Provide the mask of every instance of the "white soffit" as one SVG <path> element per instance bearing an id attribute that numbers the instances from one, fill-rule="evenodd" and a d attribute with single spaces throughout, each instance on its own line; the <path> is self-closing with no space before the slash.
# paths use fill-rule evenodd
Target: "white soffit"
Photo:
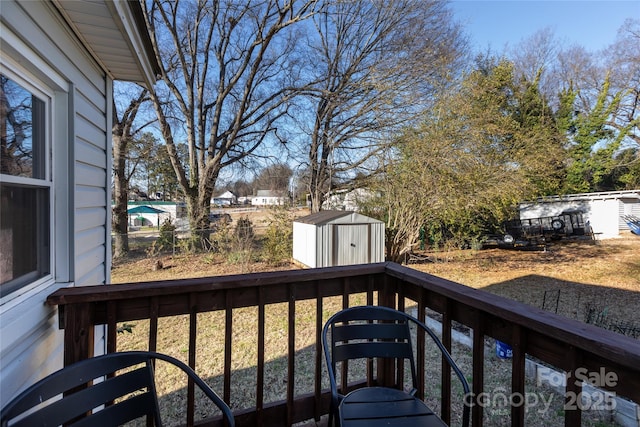
<path id="1" fill-rule="evenodd" d="M 52 0 L 78 37 L 91 53 L 94 58 L 109 75 L 116 80 L 131 81 L 150 87 L 155 83 L 158 67 L 155 57 L 152 52 L 147 31 L 141 16 L 141 5 L 130 1 L 112 0 Z"/>

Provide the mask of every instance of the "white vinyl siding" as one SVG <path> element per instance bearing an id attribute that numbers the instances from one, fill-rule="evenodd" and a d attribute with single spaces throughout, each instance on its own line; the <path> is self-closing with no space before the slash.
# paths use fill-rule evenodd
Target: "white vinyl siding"
<path id="1" fill-rule="evenodd" d="M 13 58 L 25 68 L 25 74 L 32 74 L 53 90 L 53 173 L 56 198 L 53 208 L 53 220 L 55 243 L 52 280 L 0 304 L 1 325 L 0 362 L 0 407 L 18 392 L 36 380 L 62 367 L 62 331 L 58 330 L 56 309 L 45 305 L 46 297 L 60 287 L 104 284 L 108 277 L 108 262 L 110 253 L 107 205 L 109 199 L 110 135 L 111 81 L 77 40 L 52 4 L 45 2 L 21 2 L 3 0 L 0 33 L 3 57 Z M 103 345 L 102 337 L 95 336 L 96 345 Z"/>

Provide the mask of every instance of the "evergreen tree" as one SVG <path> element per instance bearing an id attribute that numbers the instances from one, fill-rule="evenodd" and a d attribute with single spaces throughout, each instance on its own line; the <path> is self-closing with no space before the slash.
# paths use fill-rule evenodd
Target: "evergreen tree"
<path id="1" fill-rule="evenodd" d="M 564 191 L 568 193 L 579 193 L 610 190 L 615 188 L 607 188 L 607 178 L 612 172 L 615 167 L 615 153 L 619 150 L 621 142 L 625 136 L 625 132 L 615 132 L 608 124 L 611 116 L 618 107 L 622 96 L 622 92 L 616 92 L 611 98 L 609 88 L 610 83 L 608 77 L 598 95 L 596 102 L 590 111 L 584 111 L 574 110 L 572 117 L 564 117 L 562 123 L 569 139 L 568 147 L 569 155 L 569 160 Z M 561 94 L 561 99 L 565 113 L 577 98 L 577 92 L 569 90 Z"/>
<path id="2" fill-rule="evenodd" d="M 421 126 L 406 130 L 396 141 L 394 155 L 385 175 L 378 179 L 379 200 L 374 201 L 368 211 L 387 221 L 387 253 L 390 260 L 401 261 L 418 241 L 420 229 L 424 228 L 432 241 L 446 240 L 459 246 L 473 243 L 513 215 L 513 207 L 520 201 L 556 191 L 563 173 L 564 156 L 563 139 L 554 114 L 539 89 L 539 79 L 515 81 L 512 63 L 483 58 L 476 69 L 465 77 L 458 88 L 440 95 L 434 107 L 427 112 Z"/>

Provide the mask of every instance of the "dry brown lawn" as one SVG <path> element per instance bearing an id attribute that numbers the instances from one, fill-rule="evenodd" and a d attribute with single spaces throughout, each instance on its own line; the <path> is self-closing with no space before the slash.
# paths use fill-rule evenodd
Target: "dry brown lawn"
<path id="1" fill-rule="evenodd" d="M 531 305 L 551 311 L 556 311 L 562 315 L 584 321 L 586 307 L 596 308 L 602 321 L 636 323 L 640 329 L 640 315 L 636 312 L 640 304 L 640 238 L 630 234 L 626 237 L 599 241 L 570 240 L 554 243 L 545 251 L 513 251 L 501 249 L 470 251 L 433 252 L 427 254 L 433 262 L 418 264 L 411 267 L 473 287 L 504 296 Z"/>
<path id="2" fill-rule="evenodd" d="M 596 242 L 574 241 L 558 242 L 544 252 L 526 252 L 502 250 L 423 252 L 430 261 L 410 267 L 491 292 L 583 321 L 586 307 L 595 308 L 603 321 L 640 325 L 640 316 L 636 313 L 640 303 L 640 238 L 630 237 Z M 222 275 L 273 270 L 272 266 L 262 263 L 229 263 L 228 258 L 215 254 L 166 256 L 151 258 L 139 254 L 138 258 L 114 264 L 112 283 L 120 283 Z M 257 310 L 252 308 L 234 310 L 231 407 L 237 408 L 245 407 L 246 403 L 255 401 Z M 265 403 L 279 400 L 286 396 L 286 384 L 283 373 L 286 369 L 287 339 L 286 304 L 275 304 L 267 308 L 266 330 Z M 222 390 L 224 334 L 224 312 L 198 314 L 198 327 L 196 371 L 208 381 L 217 392 Z M 302 302 L 296 309 L 296 394 L 313 392 L 313 343 L 315 336 L 315 302 Z M 188 319 L 185 315 L 161 320 L 157 349 L 186 361 L 188 345 Z M 178 413 L 184 402 L 184 383 L 170 373 L 162 373 L 170 380 L 159 387 L 165 396 L 165 411 Z M 132 333 L 118 334 L 118 349 L 145 349 L 148 341 L 148 322 L 140 321 L 133 324 Z M 510 388 L 510 364 L 496 358 L 492 347 L 487 346 L 487 378 L 497 377 L 494 389 L 504 380 L 505 390 Z M 549 411 L 542 415 L 534 411 L 527 415 L 527 425 L 539 426 L 562 425 L 562 399 L 558 397 Z M 487 413 L 487 425 L 509 425 L 508 408 L 505 413 Z M 587 417 L 583 425 L 602 426 L 613 425 L 604 414 L 594 414 Z M 457 346 L 453 355 L 463 365 L 470 364 L 470 350 Z M 327 318 L 341 306 L 341 299 L 325 301 L 323 317 Z M 361 304 L 365 296 L 354 296 L 351 305 Z M 165 267 L 154 272 L 153 267 L 159 258 Z M 198 414 L 204 417 L 212 412 L 203 407 Z M 297 268 L 292 265 L 283 265 L 277 269 Z"/>
<path id="3" fill-rule="evenodd" d="M 409 267 L 455 281 L 468 286 L 488 291 L 569 317 L 584 321 L 586 308 L 590 307 L 612 322 L 640 323 L 640 315 L 636 312 L 640 304 L 640 238 L 630 234 L 626 237 L 599 241 L 561 241 L 553 244 L 545 251 L 518 251 L 501 249 L 425 252 L 420 254 L 428 257 L 430 261 L 409 265 Z M 229 258 L 218 254 L 192 254 L 149 257 L 141 253 L 126 261 L 115 261 L 112 273 L 112 283 L 127 283 L 171 279 L 214 276 L 298 268 L 292 264 L 273 266 L 263 262 L 229 262 Z M 163 269 L 154 270 L 157 259 L 162 261 Z M 253 222 L 260 225 L 259 219 Z"/>

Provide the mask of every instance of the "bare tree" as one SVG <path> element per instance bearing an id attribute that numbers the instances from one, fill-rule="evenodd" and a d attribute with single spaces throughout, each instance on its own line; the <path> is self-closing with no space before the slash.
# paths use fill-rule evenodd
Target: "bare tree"
<path id="1" fill-rule="evenodd" d="M 311 49 L 308 75 L 310 82 L 307 101 L 300 106 L 297 124 L 309 139 L 302 144 L 309 160 L 302 166 L 310 170 L 308 188 L 311 198 L 312 211 L 319 211 L 325 196 L 337 182 L 348 183 L 358 170 L 371 171 L 378 169 L 377 155 L 390 140 L 389 133 L 397 130 L 411 120 L 426 100 L 432 86 L 443 81 L 453 63 L 458 59 L 462 50 L 461 37 L 444 2 L 401 0 L 374 2 L 366 0 L 328 2 L 323 11 L 314 16 L 315 34 L 311 35 L 309 42 Z"/>
<path id="2" fill-rule="evenodd" d="M 0 172 L 4 174 L 32 177 L 38 174 L 38 157 L 42 157 L 41 153 L 33 153 L 36 148 L 32 143 L 33 133 L 33 110 L 37 108 L 36 101 L 32 95 L 4 75 L 0 75 L 0 112 L 2 119 L 0 123 Z"/>
<path id="3" fill-rule="evenodd" d="M 510 50 L 509 58 L 514 63 L 515 69 L 515 77 L 530 81 L 538 78 L 542 92 L 549 98 L 557 94 L 558 90 L 556 75 L 556 67 L 561 46 L 561 42 L 556 37 L 554 32 L 549 26 L 533 33 L 530 37 L 524 39 L 518 44 Z"/>
<path id="4" fill-rule="evenodd" d="M 278 192 L 283 195 L 287 194 L 289 187 L 289 183 L 293 173 L 292 169 L 287 164 L 281 163 L 274 163 L 276 164 L 269 165 L 263 168 L 254 180 L 253 185 L 254 189 L 259 190 L 269 190 Z"/>
<path id="5" fill-rule="evenodd" d="M 593 53 L 589 52 L 583 47 L 578 45 L 574 45 L 562 50 L 558 55 L 558 61 L 554 68 L 555 72 L 555 84 L 554 95 L 562 91 L 572 87 L 577 88 L 585 88 L 597 87 L 601 79 L 602 71 L 595 60 Z M 588 110 L 591 103 L 591 94 L 589 90 L 585 90 L 579 94 L 578 100 L 579 104 L 577 107 L 583 110 Z"/>
<path id="6" fill-rule="evenodd" d="M 559 87 L 573 98 L 571 129 L 569 141 L 574 153 L 584 152 L 578 159 L 573 159 L 572 169 L 583 172 L 574 175 L 573 191 L 601 191 L 633 187 L 638 180 L 637 172 L 640 161 L 640 20 L 629 19 L 622 26 L 615 41 L 601 52 L 588 52 L 584 49 L 575 47 L 565 50 L 559 55 Z M 582 186 L 575 189 L 577 182 L 582 182 Z M 593 164 L 586 168 L 587 161 Z"/>
<path id="7" fill-rule="evenodd" d="M 617 40 L 605 51 L 607 68 L 610 73 L 610 78 L 615 90 L 624 92 L 618 109 L 607 123 L 618 132 L 625 132 L 625 136 L 636 148 L 640 148 L 640 19 L 628 19 L 619 30 Z"/>
<path id="8" fill-rule="evenodd" d="M 128 214 L 129 186 L 131 178 L 135 172 L 139 158 L 131 159 L 129 153 L 136 133 L 150 123 L 147 123 L 135 128 L 134 124 L 141 106 L 144 102 L 149 100 L 147 89 L 140 88 L 138 93 L 129 103 L 120 116 L 114 100 L 113 109 L 113 124 L 112 128 L 114 185 L 113 196 L 114 202 L 112 226 L 115 234 L 114 241 L 114 258 L 121 257 L 129 251 L 128 238 Z"/>
<path id="9" fill-rule="evenodd" d="M 294 48 L 299 39 L 294 32 L 294 25 L 304 20 L 314 13 L 317 0 L 221 1 L 191 1 L 187 2 L 156 0 L 148 2 L 146 17 L 155 50 L 162 63 L 161 81 L 151 93 L 163 138 L 180 185 L 186 196 L 192 230 L 207 229 L 210 198 L 221 170 L 254 154 L 265 141 L 278 140 L 277 123 L 285 115 L 296 84 Z M 187 144 L 189 156 L 187 165 L 180 160 L 176 146 L 182 140 Z"/>
<path id="10" fill-rule="evenodd" d="M 616 99 L 617 106 L 606 122 L 606 126 L 615 130 L 613 138 L 618 138 L 621 134 L 637 147 L 640 143 L 640 135 L 638 127 L 638 120 L 640 108 L 640 20 L 628 19 L 619 30 L 617 40 L 601 52 L 589 52 L 578 46 L 573 46 L 560 52 L 558 56 L 557 71 L 557 88 L 566 90 L 570 88 L 576 91 L 575 111 L 583 115 L 593 111 L 602 98 L 602 91 L 606 89 L 606 101 L 609 105 Z"/>

